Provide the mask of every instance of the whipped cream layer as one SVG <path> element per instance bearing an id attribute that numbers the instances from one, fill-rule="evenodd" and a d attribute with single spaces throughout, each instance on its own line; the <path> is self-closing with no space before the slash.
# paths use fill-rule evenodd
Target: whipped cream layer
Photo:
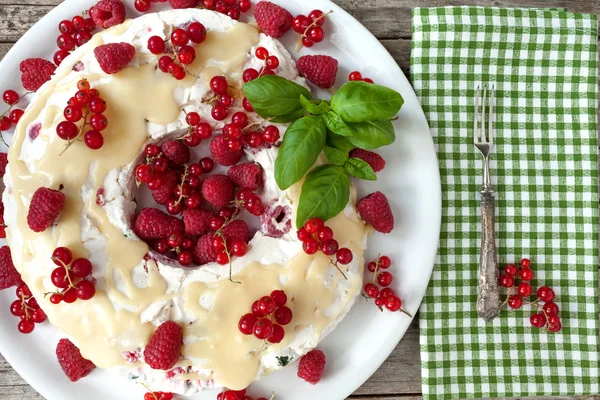
<path id="1" fill-rule="evenodd" d="M 261 68 L 263 62 L 254 56 L 255 47 L 264 46 L 281 61 L 276 74 L 304 85 L 288 52 L 278 42 L 260 33 L 253 27 L 209 11 L 188 9 L 149 14 L 95 35 L 90 42 L 74 51 L 58 68 L 54 77 L 39 90 L 19 123 L 10 152 L 3 196 L 8 238 L 15 264 L 53 325 L 65 332 L 79 347 L 83 355 L 102 368 L 110 368 L 150 385 L 152 389 L 190 395 L 205 387 L 224 386 L 240 390 L 262 375 L 282 367 L 279 357 L 297 358 L 316 346 L 348 312 L 361 288 L 365 229 L 356 212 L 354 194 L 343 212 L 328 222 L 341 246 L 349 247 L 355 253 L 344 278 L 322 253 L 305 255 L 289 221 L 294 219 L 302 182 L 282 192 L 274 181 L 273 170 L 277 151 L 275 147 L 246 155 L 263 166 L 265 185 L 260 195 L 268 210 L 244 257 L 234 258 L 232 265 L 235 283 L 228 280 L 229 268 L 214 263 L 186 268 L 169 259 L 149 252 L 147 244 L 137 238 L 130 225 L 135 212 L 133 169 L 141 161 L 143 145 L 181 136 L 186 130 L 184 110 L 197 112 L 218 131 L 228 120 L 217 122 L 210 117 L 210 105 L 201 102 L 209 90 L 208 83 L 214 75 L 225 75 L 233 87 L 241 87 L 241 74 L 246 67 Z M 104 147 L 94 151 L 77 142 L 60 156 L 65 144 L 54 132 L 69 98 L 75 93 L 77 81 L 84 77 L 97 89 L 108 104 Z M 208 30 L 207 40 L 196 47 L 196 60 L 188 69 L 193 75 L 180 82 L 156 69 L 157 57 L 149 53 L 145 45 L 152 34 L 168 38 L 171 30 L 194 21 L 201 21 Z M 92 262 L 97 294 L 91 300 L 52 305 L 44 294 L 56 290 L 49 278 L 55 266 L 50 257 L 56 246 L 68 246 L 76 257 L 86 257 Z M 262 341 L 238 332 L 238 319 L 250 310 L 251 302 L 277 289 L 286 291 L 295 318 L 285 328 L 285 340 L 262 349 Z M 144 363 L 142 353 L 156 327 L 166 320 L 179 321 L 185 332 L 179 363 L 170 371 L 152 370 Z M 41 186 L 61 189 L 68 199 L 56 225 L 37 235 L 28 228 L 26 218 L 32 194 Z M 100 44 L 127 41 L 135 46 L 138 52 L 129 67 L 115 75 L 104 75 L 92 52 Z M 240 90 L 230 90 L 235 99 L 228 115 L 240 110 Z M 270 218 L 268 211 L 281 209 L 283 218 Z M 99 188 L 103 198 L 100 206 L 96 201 Z M 251 122 L 261 119 L 251 112 Z"/>

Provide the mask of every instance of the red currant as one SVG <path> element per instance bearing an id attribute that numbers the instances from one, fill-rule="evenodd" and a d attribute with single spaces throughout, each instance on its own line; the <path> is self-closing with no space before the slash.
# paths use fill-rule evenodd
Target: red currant
<path id="1" fill-rule="evenodd" d="M 210 87 L 213 92 L 217 94 L 224 94 L 227 92 L 228 88 L 228 84 L 227 79 L 223 76 L 214 76 L 210 81 Z"/>
<path id="2" fill-rule="evenodd" d="M 69 278 L 68 278 L 66 269 L 63 267 L 56 267 L 51 273 L 51 280 L 54 285 L 58 288 L 63 289 L 69 287 L 70 283 Z"/>
<path id="3" fill-rule="evenodd" d="M 13 90 L 6 90 L 3 94 L 3 99 L 6 104 L 11 105 L 17 104 L 19 100 L 19 96 L 17 92 Z"/>
<path id="4" fill-rule="evenodd" d="M 321 241 L 328 241 L 332 239 L 333 239 L 333 230 L 329 227 L 325 226 L 318 230 L 317 234 L 317 238 Z"/>
<path id="5" fill-rule="evenodd" d="M 45 313 L 42 309 L 38 308 L 33 313 L 31 317 L 32 321 L 36 323 L 43 323 L 47 318 L 46 314 Z"/>
<path id="6" fill-rule="evenodd" d="M 24 315 L 25 311 L 24 312 L 23 304 L 21 300 L 16 300 L 11 303 L 10 310 L 11 314 L 17 317 Z"/>
<path id="7" fill-rule="evenodd" d="M 194 126 L 198 125 L 201 121 L 201 119 L 200 115 L 196 112 L 192 112 L 194 111 L 187 113 L 186 117 L 186 121 L 190 126 Z"/>
<path id="8" fill-rule="evenodd" d="M 255 54 L 258 59 L 264 60 L 268 57 L 269 53 L 267 49 L 263 47 L 259 47 L 255 50 Z"/>
<path id="9" fill-rule="evenodd" d="M 547 286 L 543 286 L 538 289 L 537 294 L 537 295 L 540 299 L 541 300 L 545 302 L 550 302 L 555 298 L 555 294 L 553 290 L 549 287 Z"/>
<path id="10" fill-rule="evenodd" d="M 63 295 L 61 294 L 55 293 L 50 296 L 50 302 L 53 304 L 59 304 L 63 299 Z"/>
<path id="11" fill-rule="evenodd" d="M 62 50 L 69 51 L 73 50 L 76 44 L 76 43 L 73 37 L 69 34 L 64 33 L 60 35 L 57 40 L 57 46 Z"/>
<path id="12" fill-rule="evenodd" d="M 526 297 L 530 296 L 532 292 L 532 288 L 530 284 L 526 282 L 523 282 L 518 285 L 517 290 L 518 294 L 522 297 Z"/>
<path id="13" fill-rule="evenodd" d="M 344 265 L 348 264 L 352 261 L 353 257 L 352 251 L 350 249 L 346 248 L 340 248 L 337 252 L 336 254 L 337 262 Z"/>
<path id="14" fill-rule="evenodd" d="M 523 268 L 529 268 L 531 264 L 530 260 L 527 258 L 523 258 L 520 263 Z"/>
<path id="15" fill-rule="evenodd" d="M 262 137 L 265 142 L 273 144 L 277 142 L 278 141 L 280 137 L 280 133 L 279 129 L 275 126 L 271 125 L 266 127 L 262 134 Z"/>
<path id="16" fill-rule="evenodd" d="M 200 207 L 202 199 L 200 194 L 198 193 L 192 193 L 187 197 L 186 201 L 186 205 L 188 209 L 196 209 Z"/>
<path id="17" fill-rule="evenodd" d="M 315 233 L 319 230 L 324 226 L 324 221 L 320 218 L 311 218 L 313 219 L 309 219 L 304 225 L 305 230 L 306 229 L 308 233 Z"/>
<path id="18" fill-rule="evenodd" d="M 273 313 L 275 310 L 276 305 L 273 299 L 269 296 L 263 296 L 259 301 L 258 306 L 263 315 L 267 315 Z"/>
<path id="19" fill-rule="evenodd" d="M 378 260 L 378 267 L 382 269 L 388 269 L 391 265 L 391 261 L 389 257 L 387 256 L 380 256 Z"/>
<path id="20" fill-rule="evenodd" d="M 225 265 L 229 263 L 229 257 L 227 253 L 223 251 L 223 252 L 218 253 L 215 259 L 216 262 L 221 265 Z"/>
<path id="21" fill-rule="evenodd" d="M 209 225 L 211 229 L 211 230 L 216 231 L 222 227 L 224 223 L 225 222 L 223 218 L 217 217 L 215 217 L 210 220 Z"/>
<path id="22" fill-rule="evenodd" d="M 102 147 L 104 142 L 104 139 L 102 135 L 99 131 L 95 130 L 91 130 L 87 132 L 86 132 L 84 136 L 84 142 L 88 148 L 93 149 L 91 150 L 96 150 Z"/>
<path id="23" fill-rule="evenodd" d="M 310 255 L 314 254 L 318 251 L 319 247 L 319 244 L 314 238 L 310 237 L 304 243 L 303 241 L 303 246 L 302 246 L 305 253 Z"/>
<path id="24" fill-rule="evenodd" d="M 501 275 L 499 281 L 501 286 L 508 288 L 512 287 L 514 284 L 514 279 L 512 276 L 508 275 Z"/>
<path id="25" fill-rule="evenodd" d="M 61 121 L 57 126 L 56 130 L 57 134 L 61 139 L 66 140 L 71 140 L 78 136 L 79 132 L 79 128 L 73 122 L 65 121 Z"/>
<path id="26" fill-rule="evenodd" d="M 104 115 L 100 113 L 95 113 L 90 117 L 90 121 L 89 121 L 91 128 L 100 132 L 104 130 L 107 126 L 108 124 L 108 120 L 105 115 Z"/>
<path id="27" fill-rule="evenodd" d="M 263 340 L 268 338 L 273 332 L 273 325 L 271 321 L 265 318 L 260 318 L 255 322 L 253 329 L 254 336 L 259 339 Z"/>
<path id="28" fill-rule="evenodd" d="M 238 324 L 238 330 L 245 335 L 251 335 L 253 332 L 253 327 L 257 320 L 257 318 L 254 314 L 250 313 L 249 313 L 242 316 Z"/>
<path id="29" fill-rule="evenodd" d="M 173 248 L 178 247 L 183 243 L 183 235 L 180 233 L 174 233 L 170 235 L 169 235 L 167 239 L 167 244 L 168 242 L 169 246 Z"/>
<path id="30" fill-rule="evenodd" d="M 33 296 L 28 286 L 24 283 L 22 283 L 17 287 L 16 291 L 16 295 L 19 299 L 20 298 L 28 299 Z"/>
<path id="31" fill-rule="evenodd" d="M 529 268 L 523 268 L 522 270 L 521 268 L 520 275 L 521 279 L 525 281 L 529 281 L 533 279 L 533 273 L 531 269 Z"/>
<path id="32" fill-rule="evenodd" d="M 85 31 L 80 31 L 75 33 L 74 35 L 74 39 L 77 46 L 81 46 L 88 42 L 92 37 L 92 34 L 87 31 L 83 30 Z"/>
<path id="33" fill-rule="evenodd" d="M 4 131 L 10 129 L 10 128 L 12 125 L 11 119 L 5 116 L 0 119 L 0 131 Z"/>
<path id="34" fill-rule="evenodd" d="M 245 96 L 242 101 L 242 105 L 245 110 L 249 112 L 253 112 L 254 110 L 254 109 L 247 98 Z"/>
<path id="35" fill-rule="evenodd" d="M 187 29 L 188 34 L 191 41 L 197 44 L 201 43 L 205 40 L 207 32 L 206 28 L 202 23 L 198 22 L 192 22 Z"/>
<path id="36" fill-rule="evenodd" d="M 553 302 L 546 302 L 543 307 L 544 312 L 549 316 L 556 315 L 558 314 L 559 310 L 558 306 Z"/>
<path id="37" fill-rule="evenodd" d="M 183 29 L 177 28 L 171 33 L 171 40 L 174 45 L 179 46 L 183 46 L 187 44 L 189 40 L 189 36 L 187 32 Z"/>
<path id="38" fill-rule="evenodd" d="M 136 178 L 139 182 L 146 183 L 150 182 L 152 180 L 153 176 L 152 169 L 149 165 L 145 164 L 141 164 L 135 169 Z"/>
<path id="39" fill-rule="evenodd" d="M 310 237 L 311 239 L 311 234 L 303 227 L 301 227 L 297 232 L 297 236 L 300 241 L 303 242 L 307 241 Z"/>
<path id="40" fill-rule="evenodd" d="M 393 312 L 397 311 L 401 308 L 402 304 L 400 298 L 394 295 L 387 298 L 385 303 L 385 307 L 389 310 Z"/>
<path id="41" fill-rule="evenodd" d="M 169 66 L 173 63 L 173 59 L 169 56 L 164 55 L 166 56 L 161 56 L 158 61 L 158 66 L 161 71 L 166 73 L 169 72 Z"/>
<path id="42" fill-rule="evenodd" d="M 298 33 L 303 34 L 307 27 L 311 25 L 312 21 L 307 17 L 303 15 L 299 15 L 294 18 L 292 22 L 292 29 Z"/>
<path id="43" fill-rule="evenodd" d="M 224 120 L 227 117 L 228 113 L 228 109 L 224 106 L 219 104 L 215 104 L 212 108 L 211 111 L 211 115 L 215 120 L 220 121 Z"/>
<path id="44" fill-rule="evenodd" d="M 70 52 L 65 50 L 59 50 L 54 53 L 53 60 L 56 65 L 59 66 L 66 57 L 70 55 Z"/>
<path id="45" fill-rule="evenodd" d="M 67 20 L 63 20 L 59 23 L 58 27 L 60 32 L 62 33 L 73 34 L 76 30 L 76 29 L 72 21 Z"/>
<path id="46" fill-rule="evenodd" d="M 516 276 L 516 275 L 518 271 L 517 266 L 514 264 L 507 264 L 504 270 L 505 274 L 508 275 L 512 276 Z"/>
<path id="47" fill-rule="evenodd" d="M 251 1 L 249 0 L 239 0 L 238 7 L 241 12 L 247 12 L 251 7 Z"/>
<path id="48" fill-rule="evenodd" d="M 302 37 L 302 42 L 303 46 L 304 46 L 308 48 L 312 47 L 314 44 L 314 43 L 310 38 L 305 36 L 306 37 Z"/>
<path id="49" fill-rule="evenodd" d="M 320 248 L 323 253 L 327 255 L 332 255 L 336 254 L 338 249 L 339 249 L 339 246 L 337 241 L 332 239 L 332 240 L 327 241 L 321 243 Z"/>
<path id="50" fill-rule="evenodd" d="M 349 81 L 360 81 L 362 80 L 362 76 L 360 72 L 358 71 L 354 71 L 349 74 Z"/>
<path id="51" fill-rule="evenodd" d="M 161 254 L 164 254 L 169 251 L 169 246 L 166 239 L 161 239 L 157 241 L 155 245 L 156 250 Z"/>
<path id="52" fill-rule="evenodd" d="M 308 32 L 308 36 L 312 42 L 316 43 L 321 42 L 324 38 L 324 32 L 322 28 L 318 27 L 311 27 Z"/>
<path id="53" fill-rule="evenodd" d="M 160 176 L 156 177 L 154 177 L 151 181 L 147 183 L 148 188 L 151 190 L 155 190 L 161 187 L 163 182 Z"/>
<path id="54" fill-rule="evenodd" d="M 68 290 L 63 293 L 63 301 L 66 303 L 70 304 L 76 301 L 78 297 L 77 292 L 75 288 L 69 288 Z"/>
<path id="55" fill-rule="evenodd" d="M 319 26 L 319 27 L 323 25 L 325 21 L 325 17 L 323 12 L 320 10 L 313 10 L 308 14 L 308 18 L 317 26 Z"/>
<path id="56" fill-rule="evenodd" d="M 148 49 L 152 54 L 156 54 L 156 55 L 164 53 L 166 48 L 164 40 L 160 37 L 155 35 L 149 38 L 148 41 L 147 45 Z"/>
<path id="57" fill-rule="evenodd" d="M 259 300 L 257 300 L 252 304 L 251 308 L 252 314 L 258 317 L 263 316 L 263 314 L 260 310 L 258 306 L 259 302 Z"/>
<path id="58" fill-rule="evenodd" d="M 259 132 L 250 132 L 250 133 L 246 135 L 246 140 L 249 146 L 253 148 L 258 148 L 262 146 L 263 145 L 263 141 L 262 136 Z"/>
<path id="59" fill-rule="evenodd" d="M 18 324 L 18 331 L 24 334 L 28 334 L 31 333 L 34 329 L 36 324 L 32 321 L 26 320 L 21 320 Z"/>
<path id="60" fill-rule="evenodd" d="M 179 202 L 174 199 L 170 199 L 166 204 L 167 212 L 172 215 L 176 215 L 181 213 L 183 210 L 183 202 Z"/>
<path id="61" fill-rule="evenodd" d="M 367 268 L 369 272 L 373 272 L 373 273 L 377 271 L 378 267 L 377 263 L 373 261 L 372 261 L 367 264 Z"/>
<path id="62" fill-rule="evenodd" d="M 551 332 L 558 332 L 561 328 L 561 322 L 559 317 L 554 315 L 548 317 L 548 325 L 547 329 Z"/>
<path id="63" fill-rule="evenodd" d="M 67 121 L 75 123 L 81 120 L 83 116 L 83 110 L 81 106 L 82 105 L 77 104 L 75 105 L 68 106 L 64 109 L 63 114 L 64 116 Z"/>
<path id="64" fill-rule="evenodd" d="M 93 283 L 87 280 L 82 280 L 76 285 L 76 289 L 77 297 L 80 299 L 85 300 L 89 300 L 95 295 L 96 291 L 95 287 Z"/>
<path id="65" fill-rule="evenodd" d="M 236 256 L 240 257 L 245 255 L 247 251 L 247 244 L 242 240 L 237 239 L 232 241 L 231 246 L 231 253 Z"/>
<path id="66" fill-rule="evenodd" d="M 88 104 L 89 109 L 94 113 L 99 114 L 100 114 L 106 111 L 106 103 L 102 98 L 94 97 L 96 98 L 91 98 Z"/>
<path id="67" fill-rule="evenodd" d="M 178 260 L 181 265 L 186 266 L 190 265 L 192 263 L 193 257 L 192 253 L 189 251 L 182 251 L 178 256 Z"/>
<path id="68" fill-rule="evenodd" d="M 244 82 L 245 83 L 246 83 L 255 79 L 258 78 L 259 74 L 257 70 L 253 68 L 247 68 L 243 73 L 242 78 Z"/>
<path id="69" fill-rule="evenodd" d="M 530 323 L 535 327 L 539 328 L 543 327 L 546 323 L 546 318 L 544 314 L 542 313 L 536 313 L 530 316 Z"/>
<path id="70" fill-rule="evenodd" d="M 54 263 L 58 266 L 66 266 L 70 264 L 72 260 L 72 253 L 68 248 L 64 247 L 58 247 L 53 251 L 52 255 L 52 259 Z"/>
<path id="71" fill-rule="evenodd" d="M 151 3 L 150 0 L 135 0 L 134 2 L 134 6 L 136 10 L 143 13 L 149 11 L 151 7 Z"/>
<path id="72" fill-rule="evenodd" d="M 177 56 L 180 62 L 185 65 L 191 64 L 195 59 L 196 54 L 194 48 L 188 45 L 187 45 L 180 47 Z"/>
<path id="73" fill-rule="evenodd" d="M 380 296 L 376 298 L 374 302 L 376 306 L 380 308 L 383 307 L 386 302 L 386 299 L 381 296 Z"/>
<path id="74" fill-rule="evenodd" d="M 523 299 L 519 296 L 517 295 L 513 295 L 509 297 L 508 302 L 509 307 L 516 309 L 521 307 L 523 303 Z"/>
<path id="75" fill-rule="evenodd" d="M 273 56 L 268 56 L 265 61 L 265 64 L 266 68 L 273 70 L 277 69 L 279 65 L 279 60 L 277 56 L 271 55 Z"/>
<path id="76" fill-rule="evenodd" d="M 239 20 L 240 16 L 240 10 L 234 6 L 227 11 L 227 15 L 232 19 L 235 20 Z"/>
<path id="77" fill-rule="evenodd" d="M 392 282 L 393 278 L 392 274 L 386 271 L 382 272 L 377 275 L 377 281 L 380 286 L 385 287 L 389 286 Z"/>
<path id="78" fill-rule="evenodd" d="M 76 30 L 80 30 L 85 28 L 85 21 L 84 17 L 78 15 L 74 17 L 73 17 L 71 21 L 72 22 L 75 29 Z"/>
<path id="79" fill-rule="evenodd" d="M 75 277 L 84 278 L 91 274 L 93 268 L 91 263 L 88 259 L 84 258 L 79 258 L 74 260 L 70 268 L 70 270 Z"/>
<path id="80" fill-rule="evenodd" d="M 286 304 L 287 302 L 287 296 L 283 290 L 273 290 L 270 295 L 273 300 L 274 300 L 276 305 L 278 306 L 282 306 Z"/>
<path id="81" fill-rule="evenodd" d="M 368 297 L 375 298 L 379 296 L 379 290 L 377 286 L 372 283 L 366 283 L 364 287 L 364 291 L 365 293 Z"/>
<path id="82" fill-rule="evenodd" d="M 196 133 L 198 133 L 202 140 L 203 139 L 207 139 L 211 137 L 212 135 L 212 130 L 211 126 L 207 123 L 199 123 L 195 128 Z"/>

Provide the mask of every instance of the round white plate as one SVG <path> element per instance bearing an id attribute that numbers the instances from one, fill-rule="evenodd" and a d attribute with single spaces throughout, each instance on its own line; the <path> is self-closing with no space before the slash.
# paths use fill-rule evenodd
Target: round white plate
<path id="1" fill-rule="evenodd" d="M 379 253 L 389 255 L 393 261 L 394 281 L 392 285 L 403 301 L 403 308 L 415 315 L 428 285 L 438 244 L 441 218 L 441 192 L 437 160 L 427 121 L 411 86 L 392 57 L 369 31 L 339 7 L 327 0 L 279 0 L 293 15 L 306 14 L 315 8 L 334 11 L 325 24 L 326 40 L 310 49 L 303 49 L 300 53 L 325 53 L 339 60 L 340 66 L 336 88 L 344 84 L 350 71 L 358 70 L 378 83 L 398 90 L 406 101 L 395 124 L 397 139 L 394 144 L 379 150 L 388 163 L 385 170 L 379 173 L 377 182 L 360 181 L 357 185 L 360 196 L 379 190 L 386 194 L 391 203 L 396 221 L 396 229 L 388 235 L 376 233 L 369 238 L 367 260 L 373 260 Z M 253 383 L 249 393 L 258 396 L 276 392 L 276 399 L 289 400 L 345 399 L 371 376 L 390 354 L 404 334 L 412 319 L 402 313 L 379 312 L 373 304 L 360 297 L 341 325 L 318 346 L 327 354 L 326 377 L 315 387 L 297 378 L 295 364 Z M 57 364 L 54 349 L 62 334 L 48 323 L 38 326 L 31 335 L 19 334 L 16 327 L 18 320 L 9 313 L 9 304 L 16 298 L 13 288 L 0 292 L 0 352 L 22 377 L 48 400 L 102 399 L 129 400 L 143 398 L 144 388 L 106 371 L 99 369 L 75 384 L 70 383 Z M 38 22 L 25 34 L 0 63 L 0 91 L 10 88 L 20 89 L 19 62 L 29 57 L 52 58 L 60 19 L 70 19 L 93 4 L 94 0 L 66 0 Z M 283 42 L 293 55 L 297 34 L 291 31 L 284 37 Z M 200 400 L 215 400 L 217 391 L 211 390 L 191 397 Z M 129 16 L 137 15 L 130 0 L 126 0 Z M 152 11 L 164 9 L 164 5 L 154 2 Z"/>

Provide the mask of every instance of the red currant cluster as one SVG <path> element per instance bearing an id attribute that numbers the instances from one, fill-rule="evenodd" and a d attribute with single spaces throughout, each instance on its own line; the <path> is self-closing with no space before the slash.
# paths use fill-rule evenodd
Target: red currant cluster
<path id="1" fill-rule="evenodd" d="M 96 289 L 94 283 L 87 278 L 91 276 L 92 270 L 92 264 L 87 258 L 80 258 L 73 260 L 73 256 L 71 250 L 65 247 L 57 247 L 52 254 L 52 260 L 58 267 L 53 270 L 50 276 L 52 283 L 61 291 L 52 293 L 46 293 L 46 295 L 51 294 L 50 298 L 50 302 L 54 304 L 58 304 L 63 301 L 66 303 L 74 303 L 78 298 L 82 300 L 90 300 L 96 293 Z"/>
<path id="2" fill-rule="evenodd" d="M 168 1 L 169 0 L 134 0 L 134 6 L 136 10 L 143 13 L 149 11 L 152 3 L 157 3 L 159 2 L 164 3 Z"/>
<path id="3" fill-rule="evenodd" d="M 309 219 L 297 232 L 297 237 L 303 244 L 302 246 L 305 253 L 311 255 L 320 250 L 329 258 L 331 263 L 345 276 L 338 264 L 348 265 L 352 260 L 354 256 L 349 248 L 339 248 L 339 244 L 334 238 L 334 234 L 332 229 L 324 225 L 324 221 L 320 218 Z M 337 257 L 335 261 L 329 257 L 334 255 Z"/>
<path id="4" fill-rule="evenodd" d="M 16 292 L 17 300 L 11 303 L 10 310 L 11 314 L 20 318 L 18 325 L 19 332 L 26 334 L 31 333 L 34 329 L 36 323 L 41 323 L 45 321 L 47 317 L 43 310 L 40 308 L 38 303 L 25 283 L 22 283 L 17 287 Z"/>
<path id="5" fill-rule="evenodd" d="M 202 7 L 209 10 L 213 10 L 226 15 L 235 20 L 239 20 L 241 13 L 247 12 L 251 7 L 251 0 L 202 0 L 200 3 Z"/>
<path id="6" fill-rule="evenodd" d="M 349 75 L 349 81 L 362 81 L 373 84 L 375 82 L 370 78 L 363 78 L 362 74 L 358 71 L 352 71 Z"/>
<path id="7" fill-rule="evenodd" d="M 229 84 L 225 76 L 214 76 L 210 81 L 209 85 L 212 92 L 203 98 L 202 102 L 212 104 L 211 114 L 212 118 L 219 122 L 226 119 L 229 113 L 229 108 L 233 102 L 233 98 L 228 94 Z"/>
<path id="8" fill-rule="evenodd" d="M 200 44 L 205 40 L 207 31 L 204 25 L 199 22 L 192 22 L 186 29 L 178 28 L 174 29 L 171 34 L 169 39 L 172 45 L 171 49 L 173 56 L 169 55 L 165 55 L 159 58 L 158 62 L 158 66 L 160 70 L 166 73 L 170 73 L 176 80 L 183 80 L 186 76 L 186 66 L 190 64 L 195 60 L 196 54 L 193 45 L 187 44 L 191 41 L 195 44 Z M 159 36 L 151 36 L 148 40 L 147 46 L 149 51 L 153 54 L 158 55 L 167 52 L 166 40 Z"/>
<path id="9" fill-rule="evenodd" d="M 4 205 L 1 199 L 0 200 L 0 238 L 2 239 L 6 238 L 6 229 L 7 225 L 5 223 L 3 215 L 4 211 Z"/>
<path id="10" fill-rule="evenodd" d="M 104 139 L 101 133 L 108 125 L 108 120 L 103 113 L 107 108 L 106 102 L 101 98 L 98 90 L 91 88 L 88 80 L 82 79 L 77 84 L 78 91 L 68 100 L 68 104 L 63 113 L 66 120 L 59 123 L 56 128 L 57 135 L 62 139 L 67 141 L 66 147 L 61 154 L 79 139 L 81 135 L 86 129 L 88 125 L 91 129 L 86 131 L 83 136 L 83 140 L 86 146 L 93 150 L 101 148 L 104 143 Z M 76 124 L 83 121 L 79 126 Z"/>
<path id="11" fill-rule="evenodd" d="M 245 335 L 253 335 L 258 339 L 267 341 L 270 343 L 279 343 L 285 338 L 285 330 L 281 327 L 287 325 L 293 320 L 293 313 L 291 309 L 285 305 L 287 302 L 287 296 L 283 290 L 274 290 L 270 296 L 264 296 L 254 302 L 251 308 L 251 313 L 246 314 L 241 317 L 238 325 L 239 331 Z"/>
<path id="12" fill-rule="evenodd" d="M 14 107 L 19 103 L 22 98 L 26 96 L 29 92 L 25 93 L 22 97 L 17 92 L 9 89 L 3 93 L 3 101 L 10 107 L 0 116 L 0 132 L 10 129 L 13 124 L 16 125 L 24 113 L 24 110 Z M 1 141 L 4 141 L 3 137 Z"/>
<path id="13" fill-rule="evenodd" d="M 163 155 L 159 146 L 155 144 L 149 144 L 144 147 L 145 162 L 137 166 L 135 170 L 135 174 L 138 185 L 141 183 L 145 183 L 150 190 L 155 190 L 161 187 L 163 183 L 162 173 L 166 172 L 169 166 L 168 159 Z"/>
<path id="14" fill-rule="evenodd" d="M 186 113 L 186 121 L 189 126 L 187 132 L 181 139 L 184 143 L 190 147 L 195 147 L 199 145 L 203 139 L 209 139 L 212 135 L 212 128 L 210 124 L 206 122 L 202 122 L 200 116 L 197 112 L 193 112 Z"/>
<path id="15" fill-rule="evenodd" d="M 244 144 L 252 148 L 258 149 L 265 145 L 273 145 L 280 139 L 280 131 L 275 125 L 269 125 L 263 128 L 262 122 L 258 123 L 248 124 L 248 117 L 246 113 L 240 111 L 235 113 L 232 117 L 231 123 L 224 125 L 222 131 L 228 147 L 230 150 L 235 152 L 240 150 Z"/>
<path id="16" fill-rule="evenodd" d="M 546 327 L 549 332 L 558 332 L 562 327 L 560 318 L 558 315 L 559 309 L 554 301 L 555 295 L 554 291 L 548 286 L 542 286 L 537 291 L 538 299 L 532 302 L 524 303 L 524 299 L 532 295 L 533 289 L 530 283 L 534 276 L 529 259 L 525 258 L 520 261 L 520 269 L 514 264 L 509 264 L 505 266 L 504 273 L 499 278 L 501 286 L 508 288 L 507 297 L 502 305 L 506 304 L 513 309 L 517 309 L 521 307 L 525 304 L 529 304 L 536 309 L 537 312 L 530 316 L 530 323 L 537 328 Z M 517 275 L 523 281 L 515 286 Z"/>
<path id="17" fill-rule="evenodd" d="M 172 400 L 173 398 L 173 393 L 167 392 L 146 392 L 144 396 L 144 400 Z"/>
<path id="18" fill-rule="evenodd" d="M 292 29 L 301 35 L 299 44 L 308 47 L 312 47 L 316 43 L 321 42 L 324 38 L 324 31 L 322 27 L 325 22 L 326 16 L 332 13 L 334 11 L 330 11 L 324 14 L 321 10 L 313 10 L 307 16 L 303 15 L 299 15 L 294 18 L 292 24 Z"/>
<path id="19" fill-rule="evenodd" d="M 185 236 L 180 233 L 173 233 L 168 238 L 157 240 L 153 246 L 156 251 L 161 254 L 166 254 L 171 252 L 178 257 L 176 257 L 179 263 L 184 266 L 188 266 L 192 263 L 193 259 L 192 249 L 195 247 L 196 243 L 192 237 Z"/>
<path id="20" fill-rule="evenodd" d="M 242 78 L 245 83 L 256 79 L 261 76 L 268 75 L 276 75 L 275 71 L 279 66 L 279 61 L 278 57 L 274 55 L 270 55 L 267 49 L 263 47 L 259 47 L 255 49 L 255 54 L 257 58 L 264 61 L 264 66 L 258 71 L 253 68 L 249 68 L 245 69 L 243 73 Z"/>
<path id="21" fill-rule="evenodd" d="M 57 45 L 59 49 L 54 55 L 53 60 L 58 67 L 76 46 L 79 47 L 86 43 L 91 39 L 96 26 L 92 19 L 88 17 L 86 19 L 82 16 L 76 16 L 69 20 L 63 20 L 59 23 L 58 27 L 60 34 L 57 39 Z"/>
<path id="22" fill-rule="evenodd" d="M 246 389 L 236 391 L 231 389 L 225 389 L 217 395 L 217 400 L 254 400 L 254 398 L 246 394 Z M 273 394 L 270 399 L 263 397 L 256 398 L 256 400 L 271 400 L 275 399 Z"/>
<path id="23" fill-rule="evenodd" d="M 235 212 L 237 213 L 240 207 L 244 207 L 247 211 L 253 215 L 257 216 L 261 216 L 265 211 L 265 207 L 260 198 L 257 194 L 246 188 L 242 188 L 236 193 Z"/>
<path id="24" fill-rule="evenodd" d="M 391 261 L 389 257 L 384 255 L 379 257 L 376 261 L 368 262 L 367 269 L 374 274 L 372 282 L 364 284 L 364 294 L 366 298 L 375 298 L 375 304 L 382 312 L 384 307 L 393 312 L 400 311 L 410 315 L 400 307 L 402 307 L 402 302 L 393 289 L 389 287 L 393 279 L 393 275 L 388 271 L 379 271 L 389 269 L 391 265 Z"/>

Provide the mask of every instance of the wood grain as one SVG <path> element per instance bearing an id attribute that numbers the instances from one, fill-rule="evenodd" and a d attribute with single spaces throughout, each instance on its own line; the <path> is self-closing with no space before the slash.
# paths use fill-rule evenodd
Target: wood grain
<path id="1" fill-rule="evenodd" d="M 338 4 L 365 25 L 382 43 L 394 58 L 407 76 L 409 72 L 411 24 L 411 8 L 420 6 L 425 7 L 463 5 L 465 1 L 453 0 L 336 0 Z M 382 366 L 351 398 L 355 400 L 416 400 L 421 398 L 420 354 L 419 348 L 418 322 L 415 318 L 401 342 Z M 0 59 L 2 59 L 13 43 L 35 23 L 63 0 L 0 0 Z M 569 11 L 600 14 L 600 0 L 468 0 L 469 5 L 508 7 L 566 7 Z M 43 398 L 20 377 L 0 355 L 0 399 L 15 400 L 43 400 Z M 555 397 L 556 400 L 600 400 L 600 396 L 581 397 Z"/>

